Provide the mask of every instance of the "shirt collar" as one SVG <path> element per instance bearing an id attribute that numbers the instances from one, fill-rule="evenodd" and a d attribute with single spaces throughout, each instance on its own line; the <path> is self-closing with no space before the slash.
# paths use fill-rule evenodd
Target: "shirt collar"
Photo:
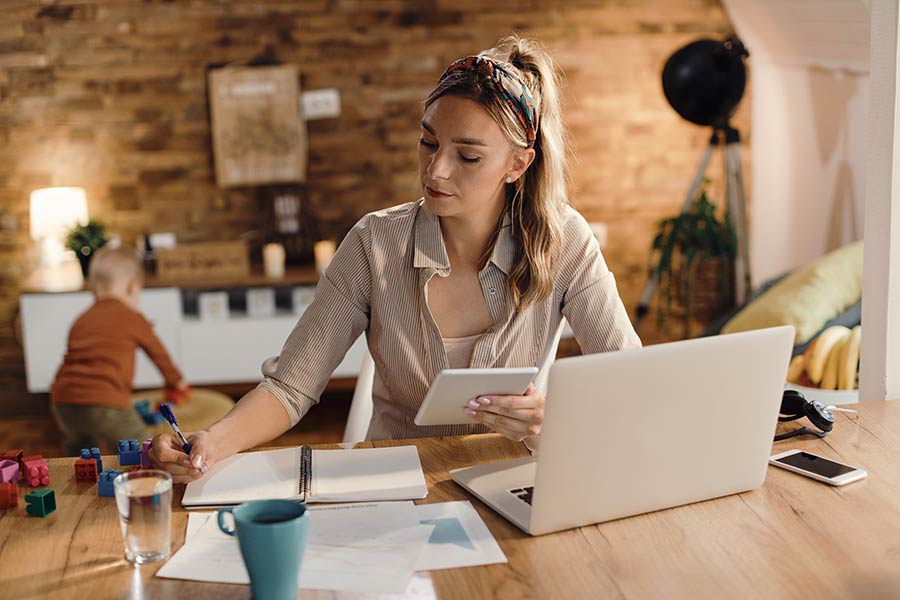
<path id="1" fill-rule="evenodd" d="M 446 271 L 450 269 L 450 263 L 442 237 L 439 218 L 428 210 L 423 200 L 420 200 L 415 222 L 415 241 L 414 268 L 433 268 L 439 271 Z M 512 222 L 508 211 L 504 216 L 498 236 L 493 248 L 489 261 L 493 263 L 508 276 L 512 269 L 515 258 L 516 248 L 512 233 Z"/>

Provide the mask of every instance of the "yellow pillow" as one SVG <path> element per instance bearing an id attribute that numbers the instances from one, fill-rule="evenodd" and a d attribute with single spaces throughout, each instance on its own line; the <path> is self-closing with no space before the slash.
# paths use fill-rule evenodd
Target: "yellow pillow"
<path id="1" fill-rule="evenodd" d="M 796 332 L 795 345 L 805 344 L 821 329 L 824 324 L 860 300 L 862 291 L 863 241 L 858 241 L 827 254 L 809 265 L 789 275 L 747 305 L 722 328 L 721 333 L 731 333 L 781 325 L 794 325 Z"/>

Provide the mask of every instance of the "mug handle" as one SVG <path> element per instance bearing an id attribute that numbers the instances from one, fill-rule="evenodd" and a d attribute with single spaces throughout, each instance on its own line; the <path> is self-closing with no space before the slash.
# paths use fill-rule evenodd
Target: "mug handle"
<path id="1" fill-rule="evenodd" d="M 224 533 L 231 536 L 235 536 L 235 526 L 233 512 L 233 507 L 219 509 L 217 515 L 218 528 Z M 227 512 L 231 517 L 231 522 L 230 526 L 226 525 L 225 520 L 225 515 Z"/>

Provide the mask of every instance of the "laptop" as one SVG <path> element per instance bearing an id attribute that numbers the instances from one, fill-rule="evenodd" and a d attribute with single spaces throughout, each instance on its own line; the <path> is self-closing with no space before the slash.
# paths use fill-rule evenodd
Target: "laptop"
<path id="1" fill-rule="evenodd" d="M 785 326 L 557 360 L 551 367 L 539 456 L 489 463 L 450 471 L 451 478 L 528 534 L 537 535 L 607 521 L 755 489 L 764 482 L 794 338 L 794 327 Z"/>

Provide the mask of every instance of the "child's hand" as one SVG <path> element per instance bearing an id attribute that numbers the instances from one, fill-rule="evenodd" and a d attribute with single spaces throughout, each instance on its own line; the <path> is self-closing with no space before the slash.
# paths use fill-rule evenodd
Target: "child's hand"
<path id="1" fill-rule="evenodd" d="M 192 448 L 190 456 L 184 453 L 180 442 L 176 436 L 168 433 L 155 436 L 148 454 L 151 460 L 157 467 L 171 473 L 175 483 L 184 483 L 192 481 L 198 478 L 208 471 L 215 461 L 215 444 L 207 431 L 200 431 L 194 433 L 186 434 L 187 440 L 191 443 Z"/>
<path id="2" fill-rule="evenodd" d="M 189 398 L 191 390 L 189 383 L 183 379 L 173 387 L 166 387 L 163 393 L 164 401 L 179 404 Z"/>

